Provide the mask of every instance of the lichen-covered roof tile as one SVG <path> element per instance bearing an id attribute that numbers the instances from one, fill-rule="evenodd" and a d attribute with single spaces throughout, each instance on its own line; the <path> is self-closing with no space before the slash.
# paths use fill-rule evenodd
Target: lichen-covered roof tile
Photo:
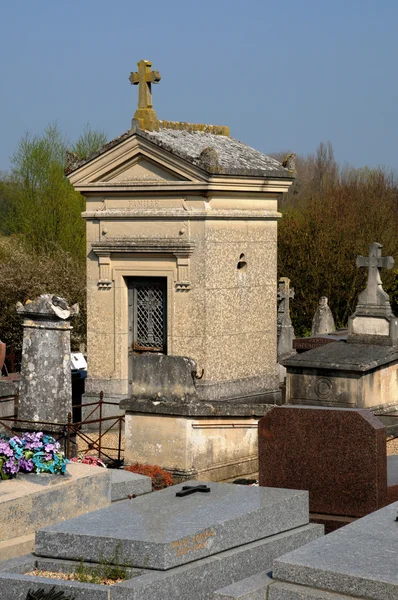
<path id="1" fill-rule="evenodd" d="M 71 165 L 67 172 L 70 173 L 133 135 L 141 136 L 173 154 L 182 158 L 208 172 L 214 172 L 208 168 L 200 155 L 204 149 L 211 148 L 217 153 L 218 163 L 217 174 L 261 177 L 286 178 L 291 179 L 294 175 L 274 159 L 229 136 L 199 131 L 192 131 L 161 128 L 157 131 L 135 130 L 123 134 L 107 144 L 97 152 L 91 155 L 88 159 Z"/>

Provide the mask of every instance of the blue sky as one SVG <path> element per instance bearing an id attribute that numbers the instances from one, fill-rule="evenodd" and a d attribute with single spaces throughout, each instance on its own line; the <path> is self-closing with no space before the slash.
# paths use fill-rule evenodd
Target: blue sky
<path id="1" fill-rule="evenodd" d="M 159 118 L 230 126 L 233 136 L 264 152 L 293 151 L 302 154 L 313 152 L 321 141 L 332 141 L 337 160 L 357 167 L 381 165 L 398 170 L 397 139 L 398 80 L 397 73 L 398 39 L 398 0 L 284 0 L 271 2 L 264 0 L 137 1 L 131 0 L 2 0 L 0 10 L 2 29 L 0 40 L 0 170 L 6 170 L 19 139 L 25 132 L 40 133 L 48 123 L 56 121 L 69 139 L 75 139 L 87 122 L 95 129 L 103 129 L 110 140 L 128 129 L 137 104 L 137 87 L 129 85 L 128 76 L 142 57 L 151 61 L 162 76 L 161 83 L 153 87 L 154 106 Z"/>

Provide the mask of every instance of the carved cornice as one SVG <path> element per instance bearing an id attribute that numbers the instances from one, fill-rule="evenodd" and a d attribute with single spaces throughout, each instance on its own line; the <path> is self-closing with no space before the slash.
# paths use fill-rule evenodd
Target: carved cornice
<path id="1" fill-rule="evenodd" d="M 172 254 L 176 256 L 191 256 L 195 247 L 195 243 L 187 240 L 181 240 L 178 238 L 114 238 L 96 242 L 92 242 L 91 246 L 94 253 L 98 256 L 102 256 L 114 253 L 144 253 L 151 254 L 155 253 L 168 254 Z"/>
<path id="2" fill-rule="evenodd" d="M 195 243 L 177 238 L 142 238 L 138 239 L 124 238 L 114 238 L 91 243 L 92 249 L 99 259 L 99 278 L 98 285 L 99 289 L 111 289 L 112 285 L 112 277 L 111 256 L 116 253 L 133 254 L 171 254 L 176 258 L 177 268 L 177 280 L 175 283 L 176 291 L 188 291 L 191 289 L 190 278 L 190 259 L 195 247 Z"/>

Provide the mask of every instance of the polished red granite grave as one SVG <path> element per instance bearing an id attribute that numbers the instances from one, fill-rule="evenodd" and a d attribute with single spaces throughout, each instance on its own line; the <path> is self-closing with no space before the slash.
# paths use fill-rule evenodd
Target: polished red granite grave
<path id="1" fill-rule="evenodd" d="M 325 515 L 343 517 L 340 527 L 347 519 L 361 517 L 382 507 L 387 503 L 387 477 L 386 432 L 385 427 L 369 410 L 322 407 L 292 406 L 283 406 L 275 408 L 259 421 L 259 481 L 261 486 L 309 490 L 310 512 Z M 314 519 L 322 523 L 322 518 Z"/>

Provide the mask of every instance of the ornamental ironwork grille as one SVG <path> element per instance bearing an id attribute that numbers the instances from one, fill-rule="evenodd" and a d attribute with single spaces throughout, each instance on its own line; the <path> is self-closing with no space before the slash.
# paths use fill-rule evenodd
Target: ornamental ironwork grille
<path id="1" fill-rule="evenodd" d="M 132 288 L 133 297 L 132 301 L 133 309 L 133 340 L 132 349 L 136 352 L 166 352 L 166 287 L 164 282 L 160 280 L 152 280 L 148 278 L 144 280 L 134 282 Z"/>

